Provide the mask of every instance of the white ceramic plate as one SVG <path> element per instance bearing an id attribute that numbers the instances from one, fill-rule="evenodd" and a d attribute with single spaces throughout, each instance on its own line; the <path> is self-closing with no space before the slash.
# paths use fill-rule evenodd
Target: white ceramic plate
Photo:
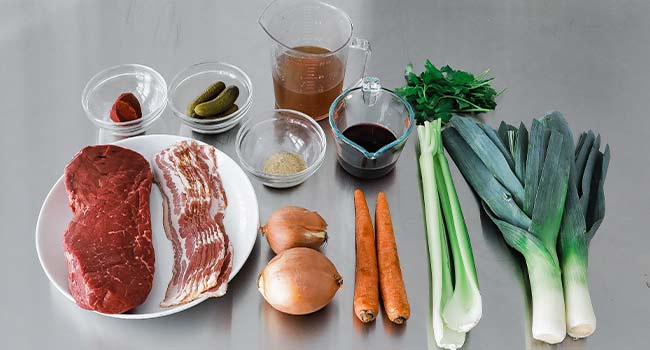
<path id="1" fill-rule="evenodd" d="M 226 231 L 232 243 L 234 258 L 230 281 L 237 274 L 247 259 L 255 243 L 259 221 L 257 198 L 248 177 L 235 161 L 217 149 L 217 155 L 219 170 L 228 201 L 224 222 Z M 39 259 L 46 274 L 55 287 L 68 299 L 74 302 L 68 288 L 67 267 L 63 247 L 63 235 L 72 216 L 62 176 L 55 184 L 47 196 L 40 211 L 36 229 L 36 246 Z M 155 184 L 152 187 L 150 205 L 153 242 L 155 251 L 155 271 L 152 290 L 144 303 L 126 313 L 106 315 L 112 317 L 128 319 L 140 319 L 161 317 L 183 311 L 200 303 L 207 298 L 199 299 L 187 304 L 169 308 L 163 308 L 158 305 L 164 297 L 167 286 L 172 274 L 173 258 L 172 246 L 165 235 L 162 222 L 162 198 L 159 190 Z M 115 144 L 138 152 L 149 160 L 159 151 L 187 138 L 169 135 L 149 135 L 135 137 L 115 142 Z"/>

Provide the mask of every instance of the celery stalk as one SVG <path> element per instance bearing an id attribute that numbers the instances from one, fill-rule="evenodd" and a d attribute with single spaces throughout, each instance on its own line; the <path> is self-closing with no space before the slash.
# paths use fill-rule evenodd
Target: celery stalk
<path id="1" fill-rule="evenodd" d="M 431 126 L 427 121 L 424 126 L 418 126 L 418 133 L 420 144 L 420 153 L 419 162 L 422 182 L 428 250 L 430 262 L 431 280 L 431 313 L 434 337 L 438 347 L 449 349 L 458 349 L 464 344 L 465 334 L 451 329 L 446 325 L 442 317 L 442 310 L 451 292 L 448 256 L 445 242 L 443 222 L 435 176 L 433 153 L 437 149 L 436 140 L 432 134 Z"/>
<path id="2" fill-rule="evenodd" d="M 448 327 L 460 332 L 466 332 L 473 328 L 479 321 L 482 315 L 482 303 L 472 250 L 463 215 L 451 175 L 450 169 L 442 147 L 441 131 L 439 125 L 434 125 L 434 135 L 438 148 L 434 153 L 434 172 L 444 219 L 446 226 L 448 239 L 450 243 L 454 265 L 454 289 L 453 294 L 444 308 L 442 316 Z"/>

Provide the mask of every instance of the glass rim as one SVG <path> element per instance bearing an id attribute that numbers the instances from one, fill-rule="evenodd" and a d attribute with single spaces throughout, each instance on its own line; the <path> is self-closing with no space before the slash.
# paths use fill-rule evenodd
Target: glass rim
<path id="1" fill-rule="evenodd" d="M 196 63 L 186 67 L 175 74 L 167 90 L 166 97 L 166 101 L 172 111 L 173 116 L 180 118 L 182 121 L 204 125 L 211 125 L 214 120 L 203 122 L 202 120 L 189 116 L 183 111 L 178 109 L 173 99 L 180 85 L 200 74 L 210 72 L 209 67 L 220 66 L 230 69 L 241 75 L 242 79 L 235 79 L 243 84 L 248 91 L 249 95 L 242 105 L 240 109 L 234 112 L 225 119 L 220 120 L 225 124 L 235 118 L 242 116 L 248 112 L 252 104 L 253 94 L 253 87 L 252 82 L 247 73 L 237 66 L 223 61 L 207 61 Z M 205 70 L 201 70 L 189 76 L 185 76 L 189 70 L 206 68 Z"/>
<path id="2" fill-rule="evenodd" d="M 168 86 L 165 80 L 159 72 L 148 66 L 135 63 L 129 64 L 121 64 L 108 67 L 94 74 L 88 81 L 84 87 L 81 97 L 81 101 L 82 107 L 87 117 L 96 124 L 110 129 L 115 127 L 120 128 L 130 127 L 136 129 L 145 122 L 152 119 L 157 119 L 162 113 L 167 106 L 167 102 Z M 111 120 L 104 120 L 101 116 L 97 115 L 90 110 L 90 94 L 94 89 L 108 81 L 124 75 L 131 74 L 131 72 L 119 72 L 124 69 L 132 69 L 135 71 L 142 71 L 151 74 L 155 79 L 157 84 L 161 86 L 164 98 L 155 108 L 135 120 L 120 122 L 115 122 Z M 105 77 L 103 75 L 110 74 Z"/>
<path id="3" fill-rule="evenodd" d="M 292 53 L 299 53 L 295 56 L 312 57 L 326 57 L 338 54 L 339 52 L 347 47 L 352 39 L 353 35 L 353 24 L 349 15 L 337 7 L 322 1 L 306 0 L 303 2 L 309 2 L 321 5 L 329 8 L 335 11 L 346 20 L 349 26 L 349 33 L 344 43 L 337 48 L 328 53 L 320 53 L 322 54 L 302 52 L 292 47 L 287 45 L 280 40 L 269 31 L 263 20 L 267 14 L 268 10 L 279 2 L 284 0 L 274 0 L 266 6 L 259 18 L 258 23 L 269 37 L 275 42 Z"/>

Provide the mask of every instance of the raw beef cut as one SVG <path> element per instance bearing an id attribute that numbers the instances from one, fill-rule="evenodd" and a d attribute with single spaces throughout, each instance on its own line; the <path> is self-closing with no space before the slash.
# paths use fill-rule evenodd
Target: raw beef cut
<path id="1" fill-rule="evenodd" d="M 225 294 L 229 277 L 232 269 L 232 247 L 224 228 L 223 222 L 227 201 L 218 171 L 216 151 L 213 147 L 192 141 L 182 141 L 156 154 L 153 162 L 154 176 L 163 196 L 163 221 L 166 234 L 172 245 L 174 253 L 174 264 L 171 279 L 161 306 L 166 307 L 182 304 L 204 297 L 218 297 Z"/>
<path id="2" fill-rule="evenodd" d="M 143 303 L 151 290 L 154 273 L 154 251 L 152 240 L 149 200 L 152 183 L 152 176 L 149 164 L 146 159 L 136 152 L 113 145 L 102 145 L 83 148 L 66 167 L 64 176 L 65 184 L 74 216 L 64 234 L 64 247 L 68 268 L 69 289 L 77 304 L 82 308 L 104 313 L 123 313 Z"/>

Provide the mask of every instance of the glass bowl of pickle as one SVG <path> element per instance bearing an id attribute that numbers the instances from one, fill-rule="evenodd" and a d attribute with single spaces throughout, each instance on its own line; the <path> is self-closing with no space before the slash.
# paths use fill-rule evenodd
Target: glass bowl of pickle
<path id="1" fill-rule="evenodd" d="M 235 147 L 241 166 L 252 176 L 267 186 L 277 188 L 292 187 L 298 185 L 317 172 L 324 160 L 326 149 L 326 139 L 324 131 L 317 122 L 307 115 L 297 111 L 285 109 L 277 109 L 256 114 L 244 123 L 239 130 L 236 137 Z"/>
<path id="2" fill-rule="evenodd" d="M 190 66 L 178 73 L 171 82 L 168 91 L 167 99 L 173 115 L 178 118 L 193 131 L 205 134 L 215 134 L 225 132 L 235 127 L 244 117 L 252 105 L 253 89 L 251 81 L 247 74 L 236 66 L 222 62 L 205 62 Z"/>

